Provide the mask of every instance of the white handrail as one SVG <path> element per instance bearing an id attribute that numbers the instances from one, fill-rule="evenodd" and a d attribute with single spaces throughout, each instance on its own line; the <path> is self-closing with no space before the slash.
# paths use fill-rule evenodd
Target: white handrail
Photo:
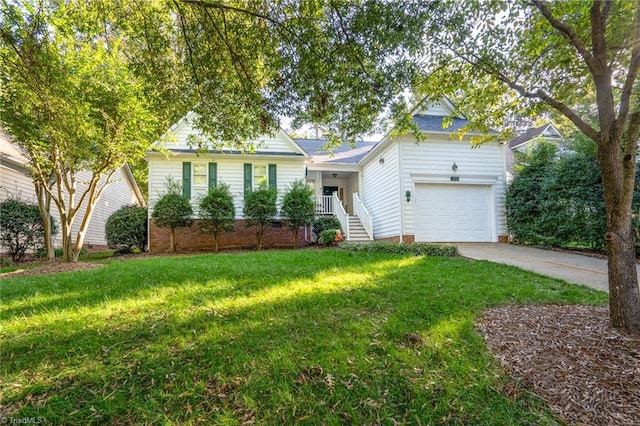
<path id="1" fill-rule="evenodd" d="M 353 210 L 355 215 L 359 217 L 360 221 L 368 235 L 371 240 L 373 239 L 373 222 L 372 217 L 360 199 L 358 193 L 353 193 Z"/>
<path id="2" fill-rule="evenodd" d="M 346 212 L 343 205 L 338 197 L 338 193 L 334 191 L 333 196 L 333 201 L 334 213 L 340 222 L 344 233 L 343 237 L 345 241 L 349 239 L 349 216 Z"/>
<path id="3" fill-rule="evenodd" d="M 323 195 L 323 196 L 318 197 L 316 204 L 315 210 L 315 214 L 320 215 L 331 215 L 334 213 L 333 202 L 333 196 L 330 195 L 328 196 Z"/>

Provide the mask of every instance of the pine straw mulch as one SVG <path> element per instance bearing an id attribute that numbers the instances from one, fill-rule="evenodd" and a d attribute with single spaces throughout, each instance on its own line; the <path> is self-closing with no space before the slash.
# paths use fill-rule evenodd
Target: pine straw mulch
<path id="1" fill-rule="evenodd" d="M 550 408 L 569 424 L 582 425 L 640 425 L 640 339 L 610 328 L 608 322 L 608 308 L 576 305 L 511 305 L 487 310 L 477 326 L 496 357 L 511 376 L 546 401 Z"/>

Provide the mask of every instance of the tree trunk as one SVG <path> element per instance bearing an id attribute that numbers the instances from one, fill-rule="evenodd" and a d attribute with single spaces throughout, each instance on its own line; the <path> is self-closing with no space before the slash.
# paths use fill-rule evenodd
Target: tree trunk
<path id="1" fill-rule="evenodd" d="M 214 248 L 215 252 L 218 252 L 219 250 L 219 232 L 214 232 Z"/>
<path id="2" fill-rule="evenodd" d="M 633 334 L 640 334 L 640 291 L 637 277 L 635 255 L 635 246 L 636 238 L 632 222 L 632 203 L 636 169 L 635 158 L 620 152 L 620 141 L 614 140 L 605 140 L 598 143 L 598 158 L 602 172 L 602 177 L 606 207 L 607 231 L 605 238 L 608 256 L 608 269 L 610 300 L 610 321 L 612 327 L 622 329 Z"/>
<path id="3" fill-rule="evenodd" d="M 298 231 L 299 229 L 295 228 L 297 229 L 292 229 L 293 240 L 293 244 L 294 248 L 298 248 Z"/>
<path id="4" fill-rule="evenodd" d="M 257 250 L 262 250 L 263 239 L 264 229 L 264 225 L 260 224 L 259 223 L 257 230 L 256 236 L 257 240 Z"/>
<path id="5" fill-rule="evenodd" d="M 55 248 L 53 244 L 51 218 L 50 208 L 51 204 L 51 197 L 41 185 L 38 181 L 34 180 L 35 190 L 37 198 L 39 210 L 43 220 L 44 228 L 44 246 L 46 253 L 46 258 L 49 262 L 55 260 Z"/>
<path id="6" fill-rule="evenodd" d="M 175 228 L 171 227 L 173 228 L 170 228 L 170 252 L 175 253 L 176 251 L 175 232 Z"/>

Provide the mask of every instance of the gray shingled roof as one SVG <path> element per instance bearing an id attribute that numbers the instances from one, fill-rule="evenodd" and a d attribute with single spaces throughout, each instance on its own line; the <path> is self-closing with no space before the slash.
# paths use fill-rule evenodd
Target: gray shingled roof
<path id="1" fill-rule="evenodd" d="M 356 164 L 375 146 L 377 142 L 363 141 L 356 141 L 354 148 L 349 143 L 344 143 L 334 149 L 332 154 L 322 149 L 329 140 L 317 139 L 293 139 L 305 152 L 313 157 L 314 162 L 319 163 L 323 163 Z"/>
<path id="2" fill-rule="evenodd" d="M 456 131 L 471 123 L 468 120 L 454 117 L 450 126 L 443 128 L 443 121 L 446 117 L 442 116 L 424 115 L 416 114 L 413 118 L 415 123 L 417 124 L 420 130 L 425 131 L 452 132 Z"/>
<path id="3" fill-rule="evenodd" d="M 539 136 L 544 132 L 547 127 L 551 125 L 549 122 L 544 125 L 534 128 L 529 129 L 521 135 L 509 141 L 509 147 L 512 149 L 535 138 Z"/>

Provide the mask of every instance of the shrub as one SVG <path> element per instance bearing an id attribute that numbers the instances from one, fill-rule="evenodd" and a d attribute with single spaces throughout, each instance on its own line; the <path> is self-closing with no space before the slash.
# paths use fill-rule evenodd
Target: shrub
<path id="1" fill-rule="evenodd" d="M 293 182 L 283 198 L 281 214 L 288 228 L 292 230 L 293 243 L 294 247 L 298 247 L 298 233 L 299 229 L 312 223 L 314 219 L 315 210 L 314 201 L 314 191 L 306 185 L 304 181 L 298 180 Z"/>
<path id="2" fill-rule="evenodd" d="M 182 195 L 180 188 L 170 182 L 167 184 L 168 190 L 158 201 L 155 206 L 151 216 L 155 221 L 156 225 L 160 227 L 169 229 L 170 233 L 170 252 L 176 252 L 175 229 L 182 227 L 189 227 L 192 223 L 193 210 L 191 206 L 190 201 L 186 196 Z"/>
<path id="3" fill-rule="evenodd" d="M 28 203 L 17 198 L 8 198 L 0 203 L 0 245 L 4 247 L 14 262 L 23 260 L 27 251 L 31 251 L 35 252 L 44 246 L 44 223 L 37 204 Z M 55 224 L 52 219 L 52 234 L 55 234 L 56 230 Z"/>
<path id="4" fill-rule="evenodd" d="M 320 240 L 321 244 L 326 245 L 324 246 L 333 245 L 336 241 L 336 239 L 338 234 L 338 230 L 334 229 L 329 229 L 322 231 L 320 234 Z"/>
<path id="5" fill-rule="evenodd" d="M 454 257 L 459 255 L 457 247 L 449 245 L 441 245 L 426 243 L 398 243 L 383 241 L 376 241 L 363 243 L 345 242 L 340 244 L 340 248 L 349 251 L 359 252 L 409 254 L 419 256 L 423 255 L 428 256 Z"/>
<path id="6" fill-rule="evenodd" d="M 243 213 L 247 221 L 247 226 L 257 226 L 256 237 L 256 242 L 258 251 L 262 249 L 264 234 L 266 227 L 270 225 L 277 212 L 276 201 L 277 203 L 277 190 L 268 186 L 264 181 L 257 189 L 249 191 L 245 196 Z"/>
<path id="7" fill-rule="evenodd" d="M 323 231 L 333 229 L 341 229 L 341 225 L 339 220 L 333 216 L 326 216 L 317 218 L 312 226 L 313 232 L 316 236 L 319 240 Z"/>
<path id="8" fill-rule="evenodd" d="M 200 200 L 199 205 L 200 218 L 202 219 L 201 226 L 201 231 L 213 234 L 214 240 L 215 251 L 219 251 L 219 240 L 220 232 L 225 231 L 231 231 L 235 228 L 233 226 L 235 219 L 235 208 L 232 195 L 229 190 L 229 186 L 221 182 L 216 188 L 210 189 L 207 195 Z"/>
<path id="9" fill-rule="evenodd" d="M 124 206 L 109 216 L 105 225 L 105 233 L 108 246 L 121 253 L 132 253 L 134 246 L 144 252 L 147 242 L 147 209 L 133 204 L 128 206 Z"/>

